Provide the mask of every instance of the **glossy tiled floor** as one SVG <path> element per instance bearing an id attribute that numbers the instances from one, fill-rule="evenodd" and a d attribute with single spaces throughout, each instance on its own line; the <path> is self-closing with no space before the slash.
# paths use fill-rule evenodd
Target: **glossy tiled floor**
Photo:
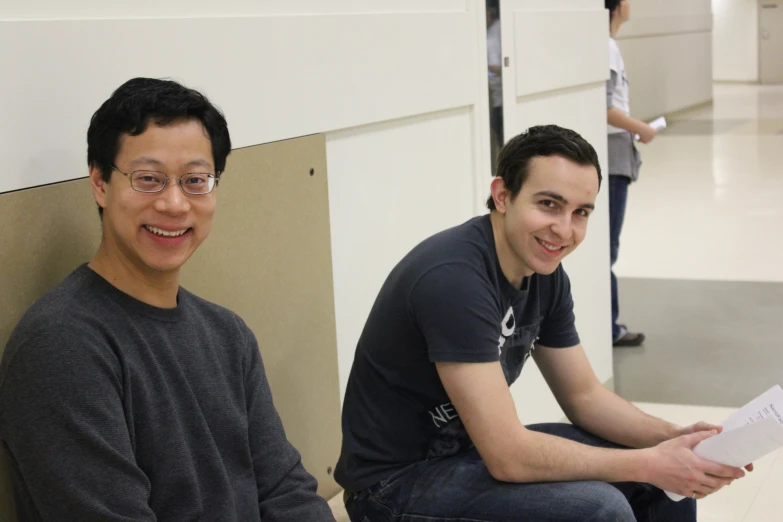
<path id="1" fill-rule="evenodd" d="M 639 182 L 632 185 L 616 271 L 619 277 L 756 281 L 783 281 L 783 249 L 781 224 L 783 213 L 783 86 L 715 85 L 713 106 L 690 112 L 670 121 L 670 126 L 648 145 L 639 145 L 644 161 Z"/>
<path id="2" fill-rule="evenodd" d="M 331 506 L 337 522 L 350 522 L 344 506 L 342 499 L 342 493 L 332 499 L 329 503 L 330 507 Z"/>
<path id="3" fill-rule="evenodd" d="M 783 384 L 783 352 L 780 348 L 780 322 L 783 303 L 783 229 L 783 86 L 715 85 L 713 106 L 672 117 L 667 128 L 648 146 L 640 145 L 644 161 L 640 181 L 631 187 L 616 273 L 620 278 L 621 320 L 648 334 L 644 348 L 614 351 L 615 381 L 619 393 L 653 414 L 685 424 L 701 419 L 720 423 L 731 411 L 775 384 Z M 700 522 L 770 522 L 783 520 L 776 502 L 783 485 L 783 451 L 759 461 L 755 472 L 699 504 Z M 673 402 L 698 405 L 668 405 Z"/>

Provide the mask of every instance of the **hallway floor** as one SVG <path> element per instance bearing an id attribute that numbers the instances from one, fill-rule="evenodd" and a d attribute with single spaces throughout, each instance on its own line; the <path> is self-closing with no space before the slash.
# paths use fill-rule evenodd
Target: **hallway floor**
<path id="1" fill-rule="evenodd" d="M 618 393 L 661 417 L 686 423 L 703 419 L 719 422 L 734 410 L 777 383 L 783 385 L 783 352 L 780 340 L 780 325 L 783 314 L 783 149 L 783 86 L 766 86 L 717 84 L 714 89 L 714 105 L 677 115 L 651 144 L 638 146 L 644 161 L 639 182 L 631 186 L 616 272 L 620 280 L 620 308 L 623 323 L 648 335 L 643 348 L 614 350 L 615 382 Z M 783 453 L 779 452 L 759 462 L 755 473 L 699 503 L 700 522 L 770 522 L 782 520 L 775 498 L 783 488 Z"/>

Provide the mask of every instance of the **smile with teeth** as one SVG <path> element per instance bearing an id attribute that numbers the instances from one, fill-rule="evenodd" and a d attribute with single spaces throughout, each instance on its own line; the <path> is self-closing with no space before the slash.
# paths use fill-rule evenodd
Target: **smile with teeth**
<path id="1" fill-rule="evenodd" d="M 551 252 L 556 252 L 561 250 L 565 248 L 565 246 L 558 246 L 538 238 L 535 239 L 546 249 Z"/>
<path id="2" fill-rule="evenodd" d="M 156 235 L 166 237 L 176 237 L 180 236 L 184 234 L 190 230 L 189 228 L 184 229 L 175 231 L 168 231 L 147 225 L 144 225 L 144 228 L 150 232 Z"/>

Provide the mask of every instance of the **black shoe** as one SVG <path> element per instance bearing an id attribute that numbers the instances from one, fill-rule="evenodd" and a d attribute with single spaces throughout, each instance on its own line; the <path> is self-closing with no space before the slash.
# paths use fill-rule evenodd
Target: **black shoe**
<path id="1" fill-rule="evenodd" d="M 624 328 L 625 332 L 620 338 L 613 341 L 613 347 L 639 347 L 644 343 L 645 339 L 645 335 L 642 333 L 637 333 L 631 332 Z"/>

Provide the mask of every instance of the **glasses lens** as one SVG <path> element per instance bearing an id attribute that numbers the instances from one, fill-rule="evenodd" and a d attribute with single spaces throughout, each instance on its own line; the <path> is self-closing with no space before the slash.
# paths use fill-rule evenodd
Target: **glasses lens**
<path id="1" fill-rule="evenodd" d="M 134 171 L 131 175 L 132 187 L 136 190 L 143 192 L 157 192 L 163 189 L 166 183 L 166 176 L 162 173 L 154 171 Z"/>
<path id="2" fill-rule="evenodd" d="M 215 175 L 204 173 L 190 173 L 182 176 L 181 185 L 184 191 L 191 194 L 207 194 L 213 190 L 215 183 Z"/>

